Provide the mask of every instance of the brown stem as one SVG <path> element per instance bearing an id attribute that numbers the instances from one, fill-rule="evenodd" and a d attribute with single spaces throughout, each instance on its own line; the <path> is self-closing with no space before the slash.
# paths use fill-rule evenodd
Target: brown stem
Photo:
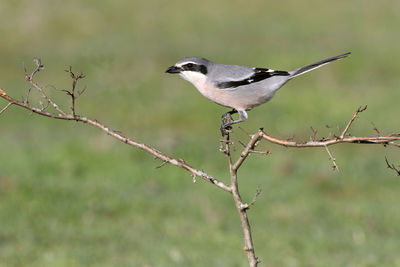
<path id="1" fill-rule="evenodd" d="M 347 124 L 345 128 L 342 132 L 339 137 L 341 139 L 343 139 L 348 130 L 353 122 L 357 117 L 358 113 L 365 111 L 367 109 L 367 105 L 363 107 L 359 107 L 356 111 L 353 116 Z"/>
<path id="2" fill-rule="evenodd" d="M 22 107 L 40 115 L 63 120 L 75 120 L 79 122 L 87 123 L 96 127 L 107 133 L 108 135 L 112 136 L 121 141 L 132 146 L 139 148 L 147 152 L 164 161 L 188 171 L 193 175 L 200 177 L 205 180 L 228 192 L 231 192 L 231 187 L 216 179 L 204 172 L 196 169 L 185 163 L 184 161 L 175 159 L 166 155 L 162 153 L 156 149 L 148 145 L 134 141 L 111 129 L 105 125 L 96 120 L 91 119 L 83 116 L 70 114 L 70 115 L 57 114 L 41 110 L 23 102 L 17 100 L 8 96 L 0 87 L 0 97 L 6 100 L 10 103 Z"/>
<path id="3" fill-rule="evenodd" d="M 237 171 L 240 166 L 250 153 L 249 151 L 254 145 L 260 137 L 258 134 L 254 135 L 245 149 L 241 154 L 239 158 L 235 164 L 233 164 L 230 152 L 229 132 L 228 134 L 225 134 L 225 154 L 227 155 L 230 173 L 231 185 L 231 191 L 241 222 L 241 226 L 243 233 L 245 246 L 243 247 L 247 254 L 249 265 L 251 267 L 256 267 L 260 260 L 256 257 L 253 243 L 251 229 L 247 214 L 247 212 L 249 205 L 242 202 L 239 190 L 237 175 Z"/>
<path id="4" fill-rule="evenodd" d="M 332 162 L 333 166 L 331 166 L 335 169 L 339 172 L 340 172 L 340 170 L 336 162 L 336 159 L 335 159 L 327 146 L 325 146 L 326 152 L 328 153 L 329 157 Z"/>
<path id="5" fill-rule="evenodd" d="M 396 141 L 400 140 L 400 136 L 380 136 L 358 137 L 346 137 L 342 139 L 338 138 L 324 139 L 325 140 L 303 142 L 299 142 L 282 139 L 276 138 L 267 134 L 263 131 L 262 138 L 272 143 L 288 147 L 323 147 L 341 143 L 369 144 L 378 144 L 400 146 L 392 141 Z"/>
<path id="6" fill-rule="evenodd" d="M 0 112 L 0 115 L 8 109 L 13 103 L 9 102 Z"/>

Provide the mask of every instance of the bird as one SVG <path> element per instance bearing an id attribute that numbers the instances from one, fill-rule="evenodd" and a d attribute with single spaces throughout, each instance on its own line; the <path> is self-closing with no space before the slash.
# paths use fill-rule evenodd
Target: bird
<path id="1" fill-rule="evenodd" d="M 277 90 L 294 78 L 323 66 L 337 60 L 343 59 L 352 53 L 348 52 L 332 57 L 289 71 L 284 71 L 258 67 L 250 67 L 235 65 L 218 64 L 201 57 L 185 57 L 166 69 L 165 73 L 174 74 L 178 74 L 184 79 L 191 83 L 203 96 L 216 103 L 225 107 L 232 108 L 232 110 L 222 115 L 222 120 L 221 131 L 224 136 L 224 130 L 231 129 L 231 125 L 239 123 L 248 119 L 247 112 L 255 107 L 267 102 L 272 98 Z M 234 120 L 231 115 L 237 113 L 239 114 L 239 118 Z"/>

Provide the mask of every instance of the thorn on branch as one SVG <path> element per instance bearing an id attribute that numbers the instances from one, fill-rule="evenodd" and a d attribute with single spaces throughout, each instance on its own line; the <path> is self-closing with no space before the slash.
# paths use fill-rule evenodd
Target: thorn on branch
<path id="1" fill-rule="evenodd" d="M 386 156 L 385 155 L 385 160 L 387 165 L 387 169 L 388 168 L 396 172 L 399 177 L 400 175 L 400 169 L 397 168 L 394 164 L 390 164 Z"/>
<path id="2" fill-rule="evenodd" d="M 293 134 L 286 139 L 284 140 L 289 141 L 293 141 L 295 137 L 295 134 Z"/>
<path id="3" fill-rule="evenodd" d="M 240 126 L 237 127 L 244 132 L 249 138 L 251 138 L 251 134 L 245 130 L 245 129 Z"/>
<path id="4" fill-rule="evenodd" d="M 377 128 L 373 122 L 370 123 L 373 125 L 373 130 L 379 135 L 377 136 L 381 136 L 381 134 L 379 130 Z"/>
<path id="5" fill-rule="evenodd" d="M 167 161 L 163 161 L 160 165 L 155 168 L 158 169 L 162 167 L 169 162 Z"/>
<path id="6" fill-rule="evenodd" d="M 238 140 L 239 144 L 241 144 L 245 149 L 246 146 L 242 141 Z"/>
<path id="7" fill-rule="evenodd" d="M 310 137 L 312 141 L 315 141 L 316 140 L 316 136 L 318 132 L 318 130 L 314 130 L 314 129 L 311 125 L 310 128 L 313 133 L 314 134 Z"/>

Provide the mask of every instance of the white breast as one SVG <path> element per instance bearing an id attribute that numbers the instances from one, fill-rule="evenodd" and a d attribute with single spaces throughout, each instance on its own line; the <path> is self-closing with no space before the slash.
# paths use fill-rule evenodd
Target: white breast
<path id="1" fill-rule="evenodd" d="M 245 110 L 250 109 L 267 101 L 274 95 L 275 88 L 270 88 L 269 89 L 270 85 L 263 86 L 249 87 L 244 88 L 240 87 L 233 89 L 220 89 L 215 87 L 214 84 L 207 81 L 207 77 L 203 73 L 188 71 L 180 72 L 180 76 L 194 85 L 201 94 L 212 101 L 220 105 L 233 108 L 239 110 Z"/>

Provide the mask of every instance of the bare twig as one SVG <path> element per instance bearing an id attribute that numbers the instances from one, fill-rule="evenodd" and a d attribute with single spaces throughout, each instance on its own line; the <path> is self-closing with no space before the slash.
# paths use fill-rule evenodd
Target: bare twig
<path id="1" fill-rule="evenodd" d="M 400 136 L 380 136 L 358 137 L 345 137 L 342 139 L 336 138 L 332 138 L 316 141 L 301 142 L 293 141 L 288 141 L 290 140 L 276 138 L 267 134 L 267 133 L 263 132 L 262 138 L 272 143 L 288 147 L 323 147 L 337 144 L 342 143 L 367 144 L 381 144 L 385 145 L 400 146 L 392 141 L 400 141 Z"/>
<path id="2" fill-rule="evenodd" d="M 13 103 L 9 102 L 0 112 L 0 115 L 10 107 Z"/>
<path id="3" fill-rule="evenodd" d="M 318 132 L 318 130 L 315 130 L 311 125 L 310 128 L 313 133 L 313 134 L 310 138 L 310 140 L 315 141 L 316 140 L 316 136 Z"/>
<path id="4" fill-rule="evenodd" d="M 45 106 L 42 101 L 39 101 L 39 105 L 41 106 L 41 110 L 44 111 L 46 108 L 47 110 L 48 105 L 49 107 L 49 101 L 48 103 L 47 101 Z"/>
<path id="5" fill-rule="evenodd" d="M 257 187 L 255 194 L 252 201 L 249 204 L 245 203 L 242 207 L 242 209 L 249 209 L 250 207 L 250 206 L 254 205 L 257 200 L 258 197 L 261 193 L 261 188 L 259 187 Z"/>
<path id="6" fill-rule="evenodd" d="M 345 128 L 342 132 L 339 137 L 339 139 L 343 139 L 348 130 L 353 122 L 356 118 L 359 113 L 365 111 L 367 109 L 367 105 L 363 106 L 365 107 L 359 107 L 356 111 L 351 119 L 348 123 Z"/>
<path id="7" fill-rule="evenodd" d="M 376 125 L 372 122 L 370 123 L 373 125 L 373 129 L 377 134 L 379 137 L 381 135 L 380 131 L 377 129 Z"/>
<path id="8" fill-rule="evenodd" d="M 240 126 L 237 127 L 244 132 L 247 136 L 251 138 L 251 134 L 245 130 L 245 129 Z"/>
<path id="9" fill-rule="evenodd" d="M 264 155 L 269 155 L 272 153 L 268 150 L 264 151 L 254 150 L 254 149 L 249 151 L 252 153 Z"/>
<path id="10" fill-rule="evenodd" d="M 331 161 L 332 161 L 333 165 L 332 167 L 339 172 L 340 172 L 340 170 L 336 162 L 336 160 L 331 153 L 328 147 L 329 146 L 325 146 L 325 148 L 329 156 Z"/>
<path id="11" fill-rule="evenodd" d="M 86 90 L 86 86 L 83 90 L 77 92 L 77 94 L 75 91 L 78 80 L 82 79 L 86 76 L 81 72 L 80 74 L 76 75 L 76 74 L 72 72 L 72 68 L 70 65 L 69 68 L 70 69 L 64 70 L 69 73 L 71 78 L 72 78 L 72 86 L 71 91 L 66 90 L 62 90 L 65 91 L 70 97 L 71 95 L 71 106 L 72 116 L 76 117 L 75 110 L 75 102 L 78 97 Z"/>
<path id="12" fill-rule="evenodd" d="M 40 59 L 35 57 L 33 60 L 36 66 L 36 67 L 29 76 L 28 72 L 27 74 L 27 70 L 24 63 L 23 65 L 25 74 L 25 78 L 30 84 L 26 98 L 24 102 L 25 104 L 29 104 L 29 99 L 28 101 L 30 90 L 31 92 L 32 87 L 36 89 L 46 101 L 47 102 L 51 104 L 60 114 L 61 115 L 65 116 L 66 114 L 59 106 L 46 95 L 44 91 L 38 84 L 33 81 L 33 79 L 36 73 L 37 73 L 45 67 L 42 64 Z"/>
<path id="13" fill-rule="evenodd" d="M 396 172 L 399 177 L 400 175 L 400 169 L 395 167 L 395 166 L 394 164 L 390 164 L 387 158 L 388 157 L 385 157 L 386 165 L 387 163 L 387 168 L 388 168 Z"/>

